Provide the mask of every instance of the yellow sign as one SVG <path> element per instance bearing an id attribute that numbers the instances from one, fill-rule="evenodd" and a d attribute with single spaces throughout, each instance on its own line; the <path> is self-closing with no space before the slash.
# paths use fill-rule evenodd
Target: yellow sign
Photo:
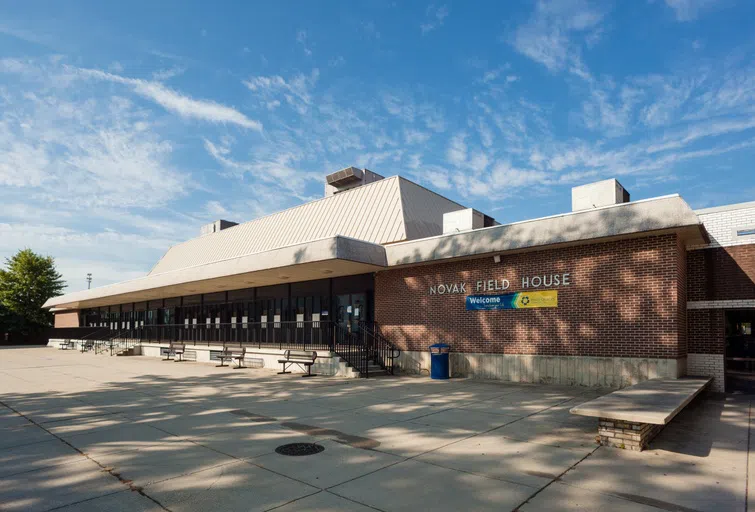
<path id="1" fill-rule="evenodd" d="M 558 291 L 554 290 L 549 290 L 545 291 L 521 292 L 517 293 L 516 308 L 553 308 L 558 306 Z"/>

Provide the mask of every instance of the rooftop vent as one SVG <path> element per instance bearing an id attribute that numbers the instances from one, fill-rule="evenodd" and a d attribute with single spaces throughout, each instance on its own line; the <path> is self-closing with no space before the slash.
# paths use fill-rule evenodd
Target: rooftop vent
<path id="1" fill-rule="evenodd" d="M 326 176 L 325 195 L 327 197 L 359 186 L 364 185 L 383 179 L 384 177 L 366 169 L 363 170 L 355 167 L 349 167 Z"/>
<path id="2" fill-rule="evenodd" d="M 328 184 L 339 188 L 348 185 L 360 182 L 363 180 L 364 174 L 361 169 L 353 167 L 349 167 L 326 176 L 326 180 Z"/>
<path id="3" fill-rule="evenodd" d="M 615 178 L 573 187 L 572 190 L 572 211 L 579 211 L 630 202 L 630 194 Z"/>
<path id="4" fill-rule="evenodd" d="M 202 236 L 217 232 L 234 226 L 238 224 L 238 223 L 220 219 L 205 225 L 201 227 L 200 232 L 200 236 Z"/>

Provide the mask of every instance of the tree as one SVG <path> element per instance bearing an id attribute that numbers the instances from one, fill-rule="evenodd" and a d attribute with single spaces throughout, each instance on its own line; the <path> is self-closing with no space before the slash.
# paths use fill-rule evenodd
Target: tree
<path id="1" fill-rule="evenodd" d="M 61 274 L 56 270 L 53 258 L 40 256 L 29 249 L 24 249 L 19 251 L 12 257 L 6 259 L 6 269 L 0 271 L 0 302 L 5 310 L 5 324 L 9 326 L 11 330 L 18 330 L 24 333 L 46 326 L 52 325 L 53 315 L 41 306 L 50 298 L 60 295 L 65 287 Z"/>

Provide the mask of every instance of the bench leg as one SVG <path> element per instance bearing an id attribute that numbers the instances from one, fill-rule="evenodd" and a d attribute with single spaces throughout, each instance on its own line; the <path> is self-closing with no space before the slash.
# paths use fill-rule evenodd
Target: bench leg
<path id="1" fill-rule="evenodd" d="M 224 358 L 220 358 L 221 364 L 216 366 L 217 367 L 225 367 L 226 365 L 224 363 Z"/>
<path id="2" fill-rule="evenodd" d="M 313 377 L 318 375 L 316 374 L 312 374 L 311 371 L 311 366 L 313 365 L 306 365 L 307 369 L 307 373 L 302 375 L 302 378 Z"/>
<path id="3" fill-rule="evenodd" d="M 288 374 L 292 373 L 289 371 L 285 371 L 287 370 L 285 361 L 284 363 L 282 363 L 283 368 L 281 372 L 278 372 L 278 374 Z"/>
<path id="4" fill-rule="evenodd" d="M 666 425 L 660 425 L 632 422 L 625 421 L 606 418 L 599 418 L 598 435 L 600 444 L 604 446 L 608 446 L 635 451 L 641 451 L 647 448 L 650 442 L 663 428 Z"/>
<path id="5" fill-rule="evenodd" d="M 242 367 L 243 361 L 242 359 L 239 359 L 237 363 L 239 365 L 235 368 L 238 369 L 246 368 L 247 367 L 243 366 Z"/>

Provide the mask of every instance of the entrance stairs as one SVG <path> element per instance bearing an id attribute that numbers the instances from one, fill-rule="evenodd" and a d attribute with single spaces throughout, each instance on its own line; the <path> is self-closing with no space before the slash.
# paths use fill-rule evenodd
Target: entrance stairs
<path id="1" fill-rule="evenodd" d="M 373 361 L 374 360 L 369 360 L 367 365 L 367 369 L 369 377 L 374 377 L 386 375 L 389 375 L 389 372 L 378 364 Z"/>

